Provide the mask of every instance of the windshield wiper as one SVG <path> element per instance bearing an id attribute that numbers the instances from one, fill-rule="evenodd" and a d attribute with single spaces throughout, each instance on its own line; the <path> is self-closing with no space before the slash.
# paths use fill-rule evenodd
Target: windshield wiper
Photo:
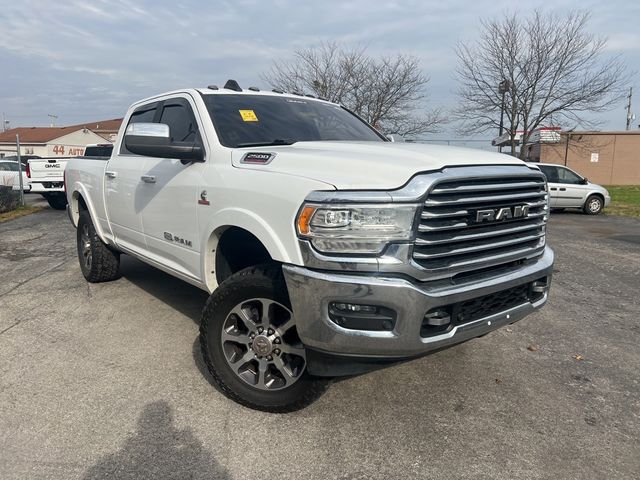
<path id="1" fill-rule="evenodd" d="M 297 142 L 295 140 L 287 139 L 275 139 L 271 141 L 253 142 L 238 143 L 235 148 L 252 147 L 266 146 L 287 145 L 291 145 Z"/>

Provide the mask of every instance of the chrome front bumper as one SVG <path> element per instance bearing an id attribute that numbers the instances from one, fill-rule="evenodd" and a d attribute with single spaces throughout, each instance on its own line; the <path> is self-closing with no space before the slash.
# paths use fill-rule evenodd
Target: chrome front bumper
<path id="1" fill-rule="evenodd" d="M 298 334 L 305 346 L 322 352 L 344 356 L 351 356 L 401 359 L 417 356 L 479 336 L 519 320 L 545 304 L 551 280 L 554 255 L 550 248 L 546 247 L 544 253 L 536 260 L 507 273 L 467 283 L 455 285 L 438 283 L 414 283 L 403 278 L 387 277 L 376 274 L 360 274 L 316 271 L 292 265 L 284 265 L 283 269 L 296 321 Z M 426 312 L 436 307 L 454 304 L 533 282 L 543 278 L 547 279 L 547 290 L 537 301 L 524 303 L 479 319 L 457 325 L 443 334 L 425 337 L 421 336 L 421 327 Z M 397 314 L 395 327 L 390 331 L 354 330 L 340 327 L 329 318 L 329 306 L 330 302 L 342 302 L 381 306 L 394 310 Z"/>

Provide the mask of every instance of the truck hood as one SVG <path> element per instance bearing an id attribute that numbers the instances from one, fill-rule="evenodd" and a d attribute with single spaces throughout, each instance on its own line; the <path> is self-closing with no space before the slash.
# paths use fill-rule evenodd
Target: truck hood
<path id="1" fill-rule="evenodd" d="M 322 142 L 298 142 L 289 146 L 254 147 L 233 150 L 232 161 L 234 167 L 275 172 L 309 178 L 333 185 L 338 190 L 366 189 L 373 190 L 383 190 L 399 188 L 417 173 L 438 170 L 448 166 L 485 165 L 525 165 L 522 161 L 508 155 L 488 152 L 475 149 L 413 143 L 320 141 Z M 268 164 L 254 164 L 242 163 L 242 159 L 249 152 L 271 153 L 276 155 Z"/>

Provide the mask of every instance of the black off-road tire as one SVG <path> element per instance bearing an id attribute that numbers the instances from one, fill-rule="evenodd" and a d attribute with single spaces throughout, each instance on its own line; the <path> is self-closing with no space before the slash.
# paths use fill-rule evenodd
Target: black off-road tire
<path id="1" fill-rule="evenodd" d="M 95 230 L 89 213 L 85 210 L 80 213 L 77 230 L 77 241 L 78 257 L 82 273 L 86 280 L 92 283 L 106 282 L 117 279 L 119 276 L 120 254 L 112 250 L 100 239 Z M 89 259 L 87 262 L 87 255 L 89 255 Z"/>
<path id="2" fill-rule="evenodd" d="M 58 210 L 65 210 L 67 204 L 67 200 L 66 195 L 62 192 L 56 192 L 43 195 L 49 204 L 51 208 Z"/>
<path id="3" fill-rule="evenodd" d="M 603 211 L 604 207 L 604 202 L 602 198 L 598 195 L 590 195 L 587 199 L 583 207 L 583 213 L 590 215 L 598 215 Z"/>
<path id="4" fill-rule="evenodd" d="M 287 413 L 306 407 L 314 401 L 326 390 L 328 383 L 326 379 L 311 376 L 305 369 L 298 379 L 292 385 L 276 391 L 265 391 L 254 387 L 243 381 L 232 369 L 227 360 L 223 351 L 221 336 L 223 327 L 232 309 L 243 302 L 256 298 L 268 299 L 277 302 L 290 310 L 291 306 L 281 267 L 277 264 L 268 264 L 248 268 L 234 274 L 222 283 L 210 296 L 203 310 L 200 331 L 200 339 L 202 354 L 209 371 L 220 391 L 229 398 L 240 404 L 253 409 L 276 413 Z"/>

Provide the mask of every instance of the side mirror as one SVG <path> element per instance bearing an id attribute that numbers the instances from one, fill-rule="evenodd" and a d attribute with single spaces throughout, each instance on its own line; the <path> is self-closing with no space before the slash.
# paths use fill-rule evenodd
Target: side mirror
<path id="1" fill-rule="evenodd" d="M 589 183 L 588 179 L 585 177 L 584 179 L 583 177 L 581 184 L 586 185 L 590 184 Z"/>
<path id="2" fill-rule="evenodd" d="M 177 159 L 191 161 L 204 161 L 204 152 L 202 147 L 195 142 L 171 142 L 169 126 L 165 124 L 151 123 L 135 123 L 129 125 L 125 133 L 124 143 L 128 151 L 139 155 L 153 157 Z"/>
<path id="3" fill-rule="evenodd" d="M 404 137 L 402 135 L 398 134 L 389 134 L 385 136 L 388 140 L 395 143 L 396 142 L 404 142 L 406 141 Z"/>

